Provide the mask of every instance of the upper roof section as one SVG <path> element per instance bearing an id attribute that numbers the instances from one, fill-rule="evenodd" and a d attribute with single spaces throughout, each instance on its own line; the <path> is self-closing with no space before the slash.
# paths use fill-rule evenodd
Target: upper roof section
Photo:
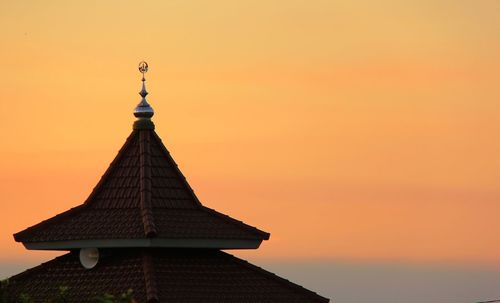
<path id="1" fill-rule="evenodd" d="M 258 248 L 262 240 L 269 240 L 269 234 L 243 223 L 202 205 L 187 182 L 177 165 L 155 131 L 151 120 L 152 110 L 147 115 L 149 105 L 145 100 L 145 86 L 141 92 L 143 99 L 134 112 L 139 119 L 135 122 L 133 131 L 85 203 L 31 227 L 14 235 L 15 240 L 22 243 L 29 249 L 68 249 L 88 247 L 188 247 L 233 249 L 242 248 Z M 137 116 L 137 108 L 142 107 L 141 114 Z"/>

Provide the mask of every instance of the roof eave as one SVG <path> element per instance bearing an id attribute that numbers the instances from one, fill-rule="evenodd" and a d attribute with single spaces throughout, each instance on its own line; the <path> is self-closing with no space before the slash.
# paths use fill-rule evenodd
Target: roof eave
<path id="1" fill-rule="evenodd" d="M 243 239 L 177 239 L 155 238 L 143 238 L 141 239 L 107 239 L 85 240 L 70 240 L 56 241 L 34 242 L 23 242 L 23 245 L 30 250 L 68 250 L 93 247 L 98 248 L 135 248 L 152 247 L 175 248 L 190 248 L 213 249 L 257 249 L 263 240 Z"/>

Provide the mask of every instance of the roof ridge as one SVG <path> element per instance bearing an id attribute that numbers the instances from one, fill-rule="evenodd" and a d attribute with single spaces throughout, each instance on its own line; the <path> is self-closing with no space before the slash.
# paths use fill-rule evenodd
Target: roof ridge
<path id="1" fill-rule="evenodd" d="M 133 130 L 129 136 L 127 138 L 125 142 L 121 148 L 100 179 L 88 197 L 84 202 L 83 205 L 90 204 L 90 201 L 91 203 L 93 197 L 97 195 L 102 188 L 102 186 L 108 177 L 116 168 L 116 164 L 120 161 L 124 154 L 127 149 L 133 140 L 138 131 L 137 130 Z"/>
<path id="2" fill-rule="evenodd" d="M 160 148 L 169 161 L 173 164 L 173 168 L 175 172 L 178 176 L 181 181 L 188 191 L 191 196 L 197 204 L 199 207 L 203 206 L 201 202 L 196 195 L 191 187 L 187 181 L 186 177 L 183 174 L 179 168 L 177 164 L 164 144 L 162 140 L 157 133 L 153 130 L 152 133 L 154 138 L 158 144 Z"/>
<path id="3" fill-rule="evenodd" d="M 11 280 L 12 280 L 24 277 L 42 270 L 49 265 L 56 262 L 56 261 L 69 258 L 72 254 L 76 254 L 75 253 L 71 251 L 69 252 L 64 254 L 60 256 L 58 256 L 53 259 L 43 262 L 36 266 L 25 270 L 19 273 L 8 278 L 6 279 Z"/>
<path id="4" fill-rule="evenodd" d="M 28 234 L 35 229 L 38 228 L 45 226 L 48 224 L 60 221 L 60 220 L 72 215 L 89 206 L 85 204 L 82 204 L 62 212 L 52 217 L 42 221 L 14 234 L 13 235 L 14 238 L 16 242 L 23 242 L 22 238 Z"/>
<path id="5" fill-rule="evenodd" d="M 283 284 L 295 290 L 306 291 L 310 295 L 316 299 L 322 300 L 321 302 L 327 303 L 331 300 L 322 296 L 315 292 L 308 289 L 289 280 L 277 275 L 247 261 L 234 256 L 224 251 L 220 251 L 225 257 L 233 259 L 242 265 L 250 269 L 261 273 L 267 276 L 275 279 L 279 281 Z"/>
<path id="6" fill-rule="evenodd" d="M 87 208 L 91 203 L 93 201 L 93 197 L 97 195 L 102 188 L 104 183 L 108 177 L 115 169 L 116 165 L 123 156 L 123 155 L 133 140 L 137 132 L 136 130 L 133 130 L 131 134 L 127 138 L 125 142 L 120 149 L 117 154 L 104 173 L 98 182 L 94 187 L 89 195 L 85 201 L 81 204 L 68 210 L 62 212 L 48 219 L 44 220 L 25 229 L 13 235 L 16 242 L 23 242 L 20 238 L 29 233 L 36 228 L 39 228 L 51 223 L 57 222 L 62 219 L 72 215 L 82 210 Z"/>
<path id="7" fill-rule="evenodd" d="M 146 299 L 148 303 L 154 303 L 159 302 L 157 287 L 154 275 L 154 267 L 152 257 L 149 251 L 144 250 L 142 256 L 142 261 L 145 283 Z"/>
<path id="8" fill-rule="evenodd" d="M 156 236 L 157 232 L 152 213 L 151 192 L 151 162 L 150 139 L 150 130 L 141 130 L 139 133 L 139 139 L 140 151 L 139 155 L 140 159 L 140 202 L 141 216 L 144 227 L 145 235 L 148 237 L 152 237 Z"/>
<path id="9" fill-rule="evenodd" d="M 264 240 L 269 240 L 270 236 L 270 233 L 261 230 L 254 226 L 248 224 L 240 220 L 235 219 L 228 215 L 219 212 L 214 209 L 202 205 L 202 210 L 210 213 L 221 218 L 225 219 L 233 225 L 241 226 L 241 224 L 245 225 L 246 229 L 256 234 L 263 236 Z"/>

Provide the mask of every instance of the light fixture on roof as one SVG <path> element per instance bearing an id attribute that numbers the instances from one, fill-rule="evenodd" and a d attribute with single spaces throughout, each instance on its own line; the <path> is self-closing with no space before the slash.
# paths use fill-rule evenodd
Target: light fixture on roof
<path id="1" fill-rule="evenodd" d="M 79 258 L 82 265 L 85 269 L 90 269 L 94 268 L 97 264 L 99 260 L 99 250 L 96 248 L 82 248 L 80 249 Z"/>

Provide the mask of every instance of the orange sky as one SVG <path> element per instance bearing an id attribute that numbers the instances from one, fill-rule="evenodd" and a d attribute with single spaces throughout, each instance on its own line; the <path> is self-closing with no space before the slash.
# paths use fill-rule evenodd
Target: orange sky
<path id="1" fill-rule="evenodd" d="M 148 79 L 149 100 L 157 112 L 154 118 L 158 132 L 204 204 L 270 232 L 272 238 L 257 251 L 237 253 L 252 258 L 380 260 L 475 263 L 500 265 L 499 213 L 500 209 L 500 29 L 500 1 L 223 1 L 80 1 L 0 1 L 0 104 L 2 112 L 0 127 L 0 260 L 47 259 L 47 254 L 26 251 L 14 241 L 11 234 L 83 202 L 131 131 L 133 107 L 139 102 L 140 76 L 135 66 L 144 59 L 151 63 Z"/>

